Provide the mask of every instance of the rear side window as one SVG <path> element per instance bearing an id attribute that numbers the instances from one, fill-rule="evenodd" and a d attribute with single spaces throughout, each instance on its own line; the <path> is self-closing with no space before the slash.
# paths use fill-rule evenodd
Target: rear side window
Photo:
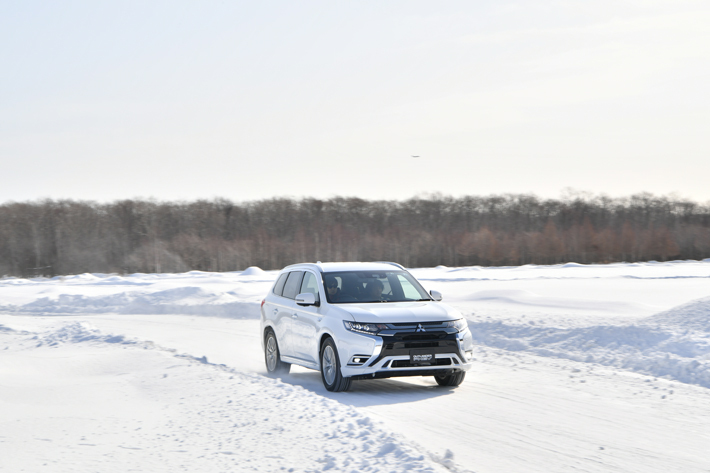
<path id="1" fill-rule="evenodd" d="M 273 289 L 273 293 L 280 296 L 282 295 L 283 290 L 287 277 L 289 273 L 285 273 L 281 274 L 276 283 Z"/>
<path id="2" fill-rule="evenodd" d="M 290 299 L 294 299 L 299 292 L 304 272 L 302 271 L 293 271 L 289 273 L 289 274 L 283 289 L 283 296 Z"/>

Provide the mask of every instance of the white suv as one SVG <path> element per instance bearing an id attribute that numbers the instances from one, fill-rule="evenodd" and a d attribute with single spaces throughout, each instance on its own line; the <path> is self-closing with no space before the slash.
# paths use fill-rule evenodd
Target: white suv
<path id="1" fill-rule="evenodd" d="M 325 388 L 330 391 L 346 391 L 353 380 L 405 376 L 433 376 L 440 386 L 459 386 L 472 364 L 472 337 L 466 322 L 458 311 L 440 302 L 442 295 L 435 291 L 427 293 L 413 276 L 397 263 L 324 263 L 291 265 L 282 270 L 273 287 L 261 303 L 261 338 L 268 372 L 275 375 L 288 373 L 291 363 L 320 371 Z"/>

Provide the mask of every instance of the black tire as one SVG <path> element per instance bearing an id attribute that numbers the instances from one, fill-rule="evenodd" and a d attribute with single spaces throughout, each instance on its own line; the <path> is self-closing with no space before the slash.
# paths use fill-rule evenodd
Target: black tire
<path id="1" fill-rule="evenodd" d="M 282 362 L 280 358 L 280 351 L 278 347 L 278 342 L 272 329 L 266 329 L 265 338 L 264 353 L 266 366 L 268 374 L 273 376 L 284 375 L 288 374 L 290 370 L 290 363 Z"/>
<path id="2" fill-rule="evenodd" d="M 347 391 L 350 387 L 352 379 L 342 376 L 340 363 L 337 349 L 332 338 L 327 338 L 321 347 L 320 354 L 321 377 L 324 385 L 327 390 L 333 392 L 340 392 Z"/>
<path id="3" fill-rule="evenodd" d="M 465 371 L 454 371 L 435 375 L 434 377 L 438 385 L 444 387 L 455 387 L 460 385 L 463 381 L 465 377 L 466 373 Z"/>

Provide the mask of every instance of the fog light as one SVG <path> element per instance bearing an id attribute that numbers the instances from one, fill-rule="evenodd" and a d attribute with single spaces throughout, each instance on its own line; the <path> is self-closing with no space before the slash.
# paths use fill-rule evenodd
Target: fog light
<path id="1" fill-rule="evenodd" d="M 371 358 L 365 355 L 356 355 L 351 357 L 349 362 L 348 363 L 349 366 L 359 366 L 364 364 Z"/>
<path id="2" fill-rule="evenodd" d="M 471 351 L 466 351 L 465 354 L 467 361 L 469 361 L 473 360 L 473 352 Z"/>

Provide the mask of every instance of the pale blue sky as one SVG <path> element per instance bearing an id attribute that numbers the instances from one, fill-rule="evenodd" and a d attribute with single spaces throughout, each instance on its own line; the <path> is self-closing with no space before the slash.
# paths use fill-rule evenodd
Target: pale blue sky
<path id="1" fill-rule="evenodd" d="M 107 200 L 149 196 L 163 200 L 223 197 L 240 201 L 280 196 L 328 197 L 338 195 L 395 199 L 436 192 L 453 195 L 530 192 L 554 198 L 566 187 L 618 196 L 639 192 L 672 193 L 700 201 L 710 201 L 710 2 L 677 0 L 525 1 L 195 1 L 85 1 L 45 2 L 2 0 L 0 12 L 0 202 L 48 198 Z"/>

